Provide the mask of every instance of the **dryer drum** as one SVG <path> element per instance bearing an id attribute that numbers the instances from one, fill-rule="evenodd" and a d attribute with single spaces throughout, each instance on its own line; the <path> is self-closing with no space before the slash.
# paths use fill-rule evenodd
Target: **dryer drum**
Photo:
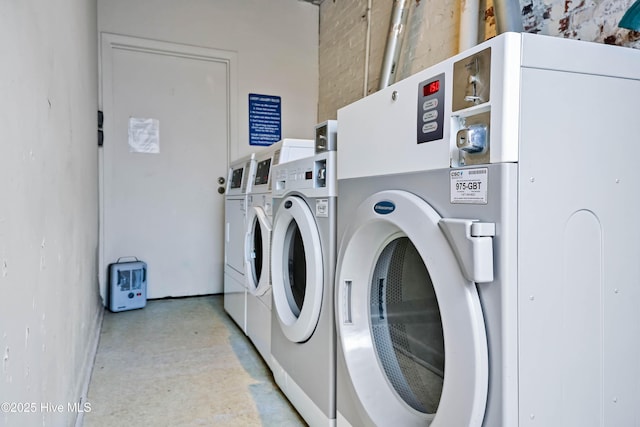
<path id="1" fill-rule="evenodd" d="M 444 373 L 444 341 L 441 317 L 434 289 L 428 271 L 415 247 L 407 237 L 401 237 L 393 240 L 385 247 L 378 258 L 371 282 L 371 315 L 372 335 L 379 361 L 389 381 L 393 386 L 397 394 L 412 408 L 423 413 L 436 414 L 442 392 Z"/>
<path id="2" fill-rule="evenodd" d="M 298 226 L 295 220 L 292 220 L 287 231 L 285 244 L 287 257 L 288 273 L 288 286 L 286 286 L 287 297 L 291 309 L 297 317 L 302 310 L 306 292 L 307 285 L 306 280 L 307 272 L 306 268 L 307 262 L 304 247 L 304 242 Z M 286 202 L 291 204 L 291 200 Z"/>
<path id="3" fill-rule="evenodd" d="M 256 217 L 253 229 L 253 246 L 252 257 L 253 283 L 254 287 L 258 287 L 262 273 L 263 255 L 263 249 L 262 232 L 261 227 L 259 222 Z"/>

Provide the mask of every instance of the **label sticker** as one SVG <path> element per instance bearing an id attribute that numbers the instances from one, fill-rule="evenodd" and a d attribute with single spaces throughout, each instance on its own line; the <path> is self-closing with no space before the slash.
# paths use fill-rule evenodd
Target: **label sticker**
<path id="1" fill-rule="evenodd" d="M 316 202 L 316 207 L 315 209 L 316 217 L 328 217 L 329 211 L 329 203 L 328 199 L 317 199 Z"/>
<path id="2" fill-rule="evenodd" d="M 487 204 L 488 184 L 488 168 L 479 168 L 477 169 L 460 169 L 450 171 L 450 185 L 451 203 L 464 204 Z"/>

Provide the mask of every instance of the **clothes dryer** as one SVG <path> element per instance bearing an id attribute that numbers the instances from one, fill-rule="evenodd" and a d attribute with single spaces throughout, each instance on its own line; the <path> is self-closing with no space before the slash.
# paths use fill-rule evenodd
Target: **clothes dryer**
<path id="1" fill-rule="evenodd" d="M 638 389 L 640 346 L 636 338 L 640 330 L 638 268 L 629 268 L 640 256 L 640 230 L 634 159 L 628 153 L 628 123 L 634 123 L 640 85 L 640 51 L 539 35 L 506 33 L 339 110 L 340 134 L 338 232 L 339 244 L 336 273 L 337 383 L 337 424 L 357 426 L 391 425 L 414 426 L 534 426 L 634 425 L 640 417 L 640 396 Z"/>
<path id="2" fill-rule="evenodd" d="M 272 217 L 272 170 L 275 165 L 310 156 L 314 154 L 314 141 L 303 139 L 284 139 L 256 154 L 256 171 L 250 193 L 248 197 L 248 210 L 244 239 L 244 261 L 245 281 L 247 289 L 247 334 L 267 365 L 271 366 L 271 306 L 272 300 L 271 291 L 270 256 Z"/>
<path id="3" fill-rule="evenodd" d="M 225 203 L 225 256 L 224 279 L 224 306 L 225 310 L 246 335 L 246 297 L 247 291 L 244 273 L 244 248 L 248 194 L 254 181 L 255 171 L 255 153 L 242 158 L 231 163 L 228 174 Z"/>
<path id="4" fill-rule="evenodd" d="M 273 193 L 274 215 L 272 238 L 271 266 L 273 297 L 271 344 L 273 374 L 277 384 L 310 426 L 335 426 L 335 328 L 333 312 L 333 282 L 335 262 L 336 204 L 336 181 L 335 120 L 321 125 L 316 128 L 318 153 L 312 157 L 276 166 Z"/>

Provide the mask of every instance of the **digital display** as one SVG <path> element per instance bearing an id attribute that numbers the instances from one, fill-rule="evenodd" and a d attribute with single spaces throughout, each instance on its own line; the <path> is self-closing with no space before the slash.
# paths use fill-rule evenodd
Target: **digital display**
<path id="1" fill-rule="evenodd" d="M 243 169 L 244 168 L 241 168 L 233 170 L 232 175 L 230 186 L 231 190 L 232 189 L 240 188 L 242 183 Z"/>
<path id="2" fill-rule="evenodd" d="M 423 87 L 423 96 L 429 96 L 434 94 L 438 92 L 440 88 L 440 80 L 436 80 L 427 84 Z"/>
<path id="3" fill-rule="evenodd" d="M 260 185 L 268 183 L 271 161 L 271 157 L 257 164 L 256 172 L 256 176 L 254 181 L 254 185 Z"/>

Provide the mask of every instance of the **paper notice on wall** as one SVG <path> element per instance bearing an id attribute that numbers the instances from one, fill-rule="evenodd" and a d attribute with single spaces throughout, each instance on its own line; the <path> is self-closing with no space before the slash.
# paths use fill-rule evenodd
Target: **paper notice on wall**
<path id="1" fill-rule="evenodd" d="M 159 120 L 146 118 L 132 118 L 129 119 L 128 137 L 130 152 L 143 153 L 159 153 Z"/>

